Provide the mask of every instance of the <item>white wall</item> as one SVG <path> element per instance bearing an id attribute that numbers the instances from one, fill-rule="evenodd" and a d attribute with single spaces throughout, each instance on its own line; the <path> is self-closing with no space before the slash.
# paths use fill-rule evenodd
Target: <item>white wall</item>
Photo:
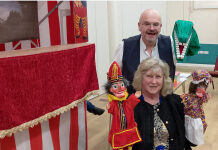
<path id="1" fill-rule="evenodd" d="M 88 27 L 89 39 L 89 43 L 95 43 L 95 50 L 96 56 L 95 54 L 96 60 L 96 65 L 100 91 L 100 93 L 104 93 L 103 86 L 106 83 L 107 79 L 106 73 L 108 72 L 109 62 L 109 48 L 108 29 L 108 21 L 107 6 L 107 2 L 105 1 L 89 1 L 87 2 L 88 20 Z"/>
<path id="2" fill-rule="evenodd" d="M 161 33 L 166 34 L 166 2 L 164 1 L 123 1 L 87 1 L 88 18 L 88 22 L 89 42 L 91 43 L 95 43 L 96 47 L 96 61 L 97 71 L 100 88 L 100 93 L 104 93 L 103 86 L 107 81 L 106 73 L 107 73 L 112 62 L 115 50 L 116 47 L 121 40 L 125 38 L 139 34 L 138 28 L 137 24 L 140 16 L 143 11 L 148 8 L 153 8 L 158 10 L 163 18 L 163 27 Z"/>

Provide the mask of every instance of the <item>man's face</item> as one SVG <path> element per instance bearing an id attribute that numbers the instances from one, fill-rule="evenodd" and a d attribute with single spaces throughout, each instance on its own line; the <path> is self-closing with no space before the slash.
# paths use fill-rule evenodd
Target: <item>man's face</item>
<path id="1" fill-rule="evenodd" d="M 139 21 L 138 26 L 139 31 L 141 32 L 142 38 L 145 43 L 145 44 L 150 43 L 151 43 L 155 44 L 159 34 L 161 31 L 162 23 L 161 25 L 161 20 L 160 16 L 155 13 L 146 13 L 142 15 Z"/>
<path id="2" fill-rule="evenodd" d="M 119 81 L 114 83 L 113 83 L 110 89 L 110 92 L 114 94 L 113 95 L 119 98 L 121 98 L 125 96 L 125 90 L 126 88 L 123 82 L 124 81 Z"/>

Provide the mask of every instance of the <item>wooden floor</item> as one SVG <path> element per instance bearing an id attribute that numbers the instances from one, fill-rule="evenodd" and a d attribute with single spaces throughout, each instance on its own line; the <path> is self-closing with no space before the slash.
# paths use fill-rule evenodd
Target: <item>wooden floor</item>
<path id="1" fill-rule="evenodd" d="M 211 96 L 211 98 L 209 102 L 204 105 L 204 108 L 206 116 L 206 122 L 208 123 L 208 127 L 205 133 L 205 144 L 193 148 L 193 150 L 217 150 L 218 148 L 218 78 L 214 78 L 214 82 L 215 88 L 214 90 L 211 84 L 207 90 L 207 91 Z M 103 115 L 99 116 L 95 115 L 92 114 L 87 112 L 87 119 L 88 141 L 88 150 L 110 150 L 110 145 L 108 144 L 108 140 L 109 124 L 110 116 L 106 110 Z M 106 94 L 103 94 L 96 98 L 92 99 L 91 100 L 92 103 L 101 108 L 102 108 L 106 109 L 106 105 L 108 101 L 107 98 Z M 191 78 L 185 82 L 186 91 L 187 93 L 188 85 L 189 83 Z M 182 94 L 182 88 L 180 88 L 174 93 L 178 94 Z"/>

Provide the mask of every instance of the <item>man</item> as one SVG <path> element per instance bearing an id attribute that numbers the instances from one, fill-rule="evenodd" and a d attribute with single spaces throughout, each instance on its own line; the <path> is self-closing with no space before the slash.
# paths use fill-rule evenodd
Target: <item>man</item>
<path id="1" fill-rule="evenodd" d="M 171 37 L 169 36 L 160 35 L 162 25 L 161 18 L 160 14 L 155 10 L 153 9 L 146 9 L 141 15 L 138 24 L 138 28 L 141 33 L 140 35 L 137 35 L 123 40 L 118 47 L 115 54 L 115 58 L 114 60 L 118 62 L 118 63 L 122 69 L 122 70 L 124 77 L 132 83 L 134 75 L 135 72 L 140 62 L 148 57 L 160 58 L 161 59 L 165 61 L 166 61 L 170 68 L 170 76 L 173 80 L 174 79 L 175 71 L 175 66 L 176 60 L 173 48 L 173 43 Z M 128 89 L 129 94 L 134 93 L 135 91 L 131 85 L 130 85 Z"/>

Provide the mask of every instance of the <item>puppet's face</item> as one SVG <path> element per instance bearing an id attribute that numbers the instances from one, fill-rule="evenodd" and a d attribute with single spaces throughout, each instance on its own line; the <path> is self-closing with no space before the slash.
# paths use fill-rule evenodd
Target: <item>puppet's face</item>
<path id="1" fill-rule="evenodd" d="M 199 86 L 198 88 L 197 86 L 196 95 L 201 98 L 201 96 L 202 98 L 205 93 L 205 87 L 203 86 Z"/>
<path id="2" fill-rule="evenodd" d="M 110 89 L 110 92 L 114 94 L 113 95 L 119 98 L 121 98 L 125 96 L 125 92 L 126 88 L 123 81 L 120 81 L 113 83 Z"/>

